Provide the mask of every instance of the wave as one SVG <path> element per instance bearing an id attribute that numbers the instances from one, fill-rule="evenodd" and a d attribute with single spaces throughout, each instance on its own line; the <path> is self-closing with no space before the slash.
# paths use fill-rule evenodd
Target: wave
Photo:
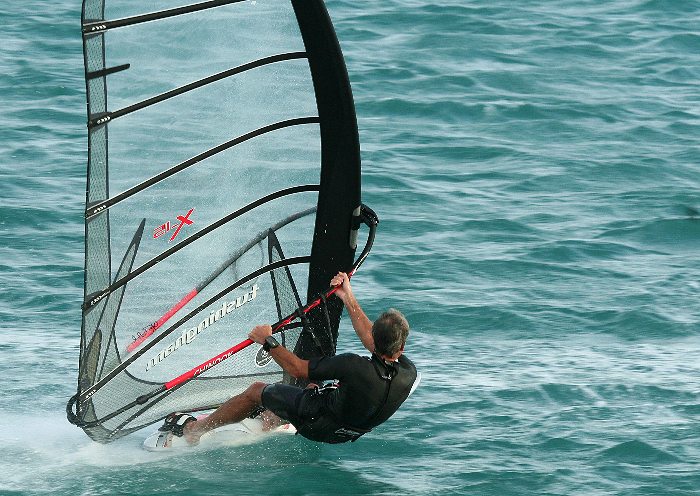
<path id="1" fill-rule="evenodd" d="M 639 440 L 632 440 L 617 444 L 601 452 L 600 456 L 606 460 L 637 465 L 651 465 L 677 463 L 682 460 L 670 453 Z"/>
<path id="2" fill-rule="evenodd" d="M 644 222 L 615 223 L 608 225 L 605 231 L 596 237 L 600 239 L 616 239 L 634 243 L 640 248 L 652 248 L 666 253 L 695 252 L 700 242 L 700 219 L 692 217 L 688 218 L 660 219 Z"/>

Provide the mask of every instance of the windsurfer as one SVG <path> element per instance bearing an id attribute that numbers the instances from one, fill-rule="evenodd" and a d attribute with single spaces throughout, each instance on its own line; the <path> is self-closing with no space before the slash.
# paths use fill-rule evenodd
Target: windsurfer
<path id="1" fill-rule="evenodd" d="M 347 274 L 340 272 L 331 281 L 331 286 L 339 286 L 335 294 L 342 300 L 350 316 L 353 327 L 365 348 L 372 353 L 369 358 L 350 353 L 303 360 L 274 340 L 271 325 L 257 325 L 250 331 L 249 338 L 264 347 L 278 364 L 293 377 L 315 381 L 338 380 L 337 384 L 320 388 L 313 384 L 306 388 L 278 383 L 274 384 L 254 383 L 243 392 L 227 401 L 210 415 L 200 420 L 185 414 L 170 414 L 162 429 L 184 437 L 189 444 L 196 445 L 203 434 L 220 426 L 242 421 L 261 407 L 295 425 L 298 433 L 309 439 L 320 442 L 337 443 L 355 440 L 389 418 L 407 398 L 417 377 L 416 367 L 403 353 L 409 330 L 408 322 L 398 310 L 390 309 L 373 322 L 365 314 L 354 295 Z M 266 423 L 274 422 L 274 417 L 268 415 Z"/>

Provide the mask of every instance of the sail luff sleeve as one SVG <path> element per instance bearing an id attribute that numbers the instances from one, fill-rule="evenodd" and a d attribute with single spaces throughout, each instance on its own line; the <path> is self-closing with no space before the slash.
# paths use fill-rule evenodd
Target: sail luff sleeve
<path id="1" fill-rule="evenodd" d="M 291 0 L 304 42 L 312 76 L 320 122 L 321 144 L 321 174 L 316 223 L 311 255 L 311 264 L 309 272 L 308 300 L 327 289 L 331 278 L 338 270 L 348 270 L 353 262 L 354 252 L 349 243 L 352 213 L 360 204 L 360 150 L 358 128 L 349 78 L 339 43 L 329 15 L 322 0 Z M 335 342 L 342 305 L 336 298 L 329 301 L 331 329 L 326 330 L 326 319 L 317 312 L 310 316 L 310 326 L 318 336 L 325 336 Z M 317 355 L 319 351 L 310 332 L 303 332 L 295 352 L 304 359 Z"/>

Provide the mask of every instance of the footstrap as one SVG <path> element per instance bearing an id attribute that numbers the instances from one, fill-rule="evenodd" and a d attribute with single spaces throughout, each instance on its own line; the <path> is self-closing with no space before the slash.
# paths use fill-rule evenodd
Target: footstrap
<path id="1" fill-rule="evenodd" d="M 157 430 L 165 432 L 172 432 L 174 436 L 181 437 L 184 435 L 184 428 L 187 423 L 197 420 L 196 418 L 186 413 L 175 412 L 170 414 L 166 417 L 163 425 Z"/>

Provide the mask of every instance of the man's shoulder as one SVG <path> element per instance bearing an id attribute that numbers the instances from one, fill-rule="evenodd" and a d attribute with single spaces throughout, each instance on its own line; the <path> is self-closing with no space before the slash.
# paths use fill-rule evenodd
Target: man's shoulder
<path id="1" fill-rule="evenodd" d="M 417 374 L 417 369 L 415 365 L 406 355 L 402 354 L 399 358 L 398 362 L 402 368 L 409 370 L 414 374 Z"/>
<path id="2" fill-rule="evenodd" d="M 415 368 L 415 365 L 412 360 L 411 360 L 404 354 L 402 354 L 399 358 L 399 363 L 405 364 L 411 367 Z"/>
<path id="3" fill-rule="evenodd" d="M 358 354 L 350 352 L 345 352 L 334 356 L 324 357 L 324 359 L 330 361 L 328 362 L 340 363 L 348 365 L 361 364 L 366 363 L 370 363 L 370 359 L 368 357 L 364 357 Z"/>
<path id="4" fill-rule="evenodd" d="M 311 359 L 309 363 L 309 369 L 313 376 L 331 374 L 336 378 L 341 374 L 348 373 L 361 367 L 365 364 L 371 364 L 368 359 L 354 353 L 343 353 L 339 355 L 318 357 Z"/>
<path id="5" fill-rule="evenodd" d="M 331 358 L 336 358 L 348 360 L 368 360 L 368 357 L 364 357 L 356 353 L 350 352 L 343 352 L 345 353 L 338 354 Z"/>

